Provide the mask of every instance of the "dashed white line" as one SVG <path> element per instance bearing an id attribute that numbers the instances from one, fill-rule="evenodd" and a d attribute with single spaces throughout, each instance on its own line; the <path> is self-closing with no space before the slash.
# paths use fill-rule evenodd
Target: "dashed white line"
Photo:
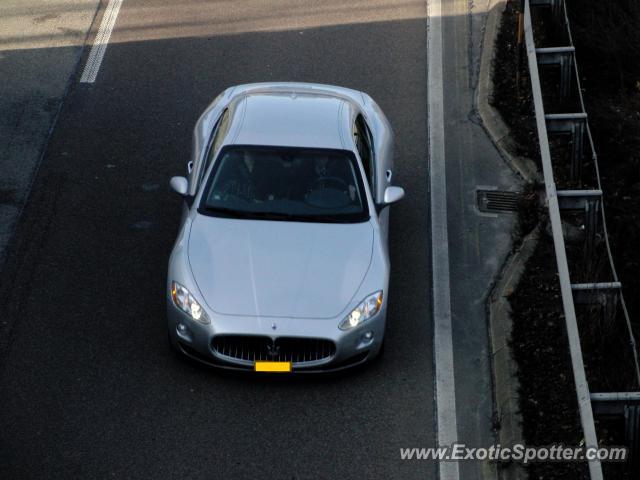
<path id="1" fill-rule="evenodd" d="M 430 194 L 431 220 L 433 302 L 435 385 L 437 442 L 439 446 L 449 446 L 457 441 L 457 427 L 451 314 L 447 212 L 446 174 L 445 163 L 444 125 L 442 7 L 441 0 L 428 0 L 428 33 L 427 37 L 428 73 L 428 111 Z M 459 466 L 457 462 L 439 462 L 439 480 L 459 480 Z"/>
<path id="2" fill-rule="evenodd" d="M 110 0 L 106 8 L 104 15 L 94 42 L 80 80 L 81 83 L 94 83 L 100 68 L 110 37 L 118 15 L 123 0 Z"/>

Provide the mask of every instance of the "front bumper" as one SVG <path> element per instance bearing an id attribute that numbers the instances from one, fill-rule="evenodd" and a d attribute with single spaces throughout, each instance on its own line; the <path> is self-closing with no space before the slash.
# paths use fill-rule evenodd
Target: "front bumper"
<path id="1" fill-rule="evenodd" d="M 212 367 L 240 371 L 254 371 L 254 361 L 248 361 L 246 355 L 242 358 L 232 358 L 227 355 L 222 355 L 214 347 L 214 338 L 221 336 L 243 336 L 261 338 L 269 337 L 276 344 L 279 340 L 290 339 L 319 339 L 332 342 L 335 348 L 331 355 L 314 361 L 292 361 L 293 373 L 316 373 L 340 371 L 366 363 L 376 357 L 382 345 L 384 335 L 386 314 L 386 305 L 372 318 L 353 330 L 343 331 L 338 328 L 339 319 L 318 319 L 266 318 L 215 315 L 209 325 L 200 324 L 178 309 L 168 300 L 167 310 L 169 337 L 173 346 L 187 357 Z M 372 332 L 372 337 L 370 341 L 364 338 L 365 332 Z M 177 325 L 182 325 L 180 331 Z"/>

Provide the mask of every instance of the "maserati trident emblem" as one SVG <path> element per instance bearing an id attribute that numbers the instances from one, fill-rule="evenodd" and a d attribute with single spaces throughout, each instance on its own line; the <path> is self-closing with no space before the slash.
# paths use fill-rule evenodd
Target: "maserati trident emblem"
<path id="1" fill-rule="evenodd" d="M 272 344 L 268 344 L 270 345 L 267 345 L 267 355 L 272 358 L 278 356 L 280 351 L 280 347 L 276 345 Z"/>
<path id="2" fill-rule="evenodd" d="M 277 326 L 276 323 L 272 323 L 271 328 L 274 330 L 276 330 Z"/>

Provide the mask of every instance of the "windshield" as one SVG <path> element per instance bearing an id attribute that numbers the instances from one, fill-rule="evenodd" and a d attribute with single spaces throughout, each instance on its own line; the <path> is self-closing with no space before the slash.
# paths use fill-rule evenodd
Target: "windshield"
<path id="1" fill-rule="evenodd" d="M 204 191 L 199 211 L 204 214 L 224 217 L 295 221 L 353 223 L 368 220 L 369 215 L 361 176 L 352 153 L 340 150 L 243 146 L 232 146 L 224 148 L 215 163 Z"/>

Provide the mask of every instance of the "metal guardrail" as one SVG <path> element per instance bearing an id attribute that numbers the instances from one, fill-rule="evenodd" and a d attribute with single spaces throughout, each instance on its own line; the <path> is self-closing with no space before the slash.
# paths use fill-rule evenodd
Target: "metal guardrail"
<path id="1" fill-rule="evenodd" d="M 545 188 L 554 245 L 574 379 L 585 446 L 597 448 L 598 443 L 594 422 L 593 404 L 597 411 L 612 411 L 612 402 L 617 402 L 617 412 L 621 408 L 626 412 L 627 406 L 640 403 L 640 392 L 590 393 L 585 371 L 576 313 L 575 305 L 590 302 L 589 296 L 595 296 L 605 312 L 614 315 L 617 305 L 621 305 L 633 354 L 636 378 L 640 387 L 640 368 L 634 335 L 610 247 L 602 198 L 602 187 L 596 152 L 588 121 L 580 81 L 565 0 L 522 0 L 524 17 L 523 26 L 533 97 Z M 591 258 L 595 251 L 596 231 L 601 227 L 613 282 L 571 283 L 560 211 L 569 209 L 585 211 L 585 248 L 586 258 Z M 597 190 L 556 190 L 548 133 L 563 133 L 572 135 L 572 148 L 571 179 L 578 184 L 582 184 L 582 165 L 586 135 L 596 173 Z M 575 79 L 581 112 L 545 115 L 538 65 L 557 65 L 560 69 L 560 95 L 566 99 L 571 91 L 571 77 Z M 531 12 L 532 5 L 550 7 L 553 15 L 564 24 L 570 45 L 548 48 L 536 48 L 533 31 Z M 600 460 L 591 460 L 588 465 L 591 480 L 603 480 L 603 475 Z"/>

